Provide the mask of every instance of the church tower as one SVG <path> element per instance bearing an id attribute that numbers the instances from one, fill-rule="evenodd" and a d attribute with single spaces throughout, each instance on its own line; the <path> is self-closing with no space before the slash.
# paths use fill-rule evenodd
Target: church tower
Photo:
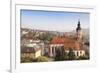
<path id="1" fill-rule="evenodd" d="M 80 20 L 78 20 L 78 22 L 76 30 L 76 38 L 78 42 L 81 42 L 82 38 L 82 30 L 80 22 Z"/>

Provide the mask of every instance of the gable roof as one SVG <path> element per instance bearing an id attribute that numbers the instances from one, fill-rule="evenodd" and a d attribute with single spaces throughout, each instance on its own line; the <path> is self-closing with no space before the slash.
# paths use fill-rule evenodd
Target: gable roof
<path id="1" fill-rule="evenodd" d="M 75 50 L 79 50 L 80 49 L 79 44 L 76 40 L 69 37 L 55 37 L 51 40 L 50 44 L 63 44 L 65 49 L 67 49 L 71 48 Z"/>
<path id="2" fill-rule="evenodd" d="M 21 47 L 21 53 L 34 53 L 39 50 L 41 50 L 39 48 L 29 47 Z"/>

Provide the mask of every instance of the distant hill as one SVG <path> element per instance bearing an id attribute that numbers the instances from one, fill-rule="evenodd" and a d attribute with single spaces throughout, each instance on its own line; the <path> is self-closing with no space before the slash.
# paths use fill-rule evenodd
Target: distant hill
<path id="1" fill-rule="evenodd" d="M 41 35 L 41 33 L 48 33 L 52 35 L 58 35 L 63 36 L 61 35 L 66 34 L 68 36 L 75 37 L 76 33 L 76 30 L 73 30 L 69 32 L 64 32 L 54 31 L 50 30 L 52 31 L 44 30 L 33 29 L 27 28 L 21 28 L 23 32 L 24 31 L 28 31 L 26 32 L 32 31 L 32 33 L 34 33 L 38 35 Z M 89 29 L 82 29 L 83 34 L 83 38 L 85 41 L 89 41 Z"/>

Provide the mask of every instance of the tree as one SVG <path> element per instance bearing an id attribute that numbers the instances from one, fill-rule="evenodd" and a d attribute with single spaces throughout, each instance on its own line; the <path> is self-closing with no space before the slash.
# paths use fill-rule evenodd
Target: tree
<path id="1" fill-rule="evenodd" d="M 55 61 L 61 61 L 65 60 L 65 56 L 66 58 L 64 47 L 63 46 L 59 48 L 56 48 L 56 52 Z"/>
<path id="2" fill-rule="evenodd" d="M 61 59 L 61 53 L 59 48 L 56 48 L 56 50 L 55 61 L 60 61 Z"/>
<path id="3" fill-rule="evenodd" d="M 70 48 L 69 51 L 68 55 L 67 53 L 68 57 L 68 60 L 75 60 L 76 58 L 75 54 L 73 50 L 73 49 Z"/>
<path id="4" fill-rule="evenodd" d="M 66 60 L 66 56 L 67 58 L 66 53 L 64 47 L 64 46 L 61 47 L 62 55 L 62 60 Z"/>

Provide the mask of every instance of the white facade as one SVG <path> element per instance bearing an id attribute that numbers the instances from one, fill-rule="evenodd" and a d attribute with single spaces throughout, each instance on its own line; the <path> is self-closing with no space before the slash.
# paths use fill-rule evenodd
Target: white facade
<path id="1" fill-rule="evenodd" d="M 39 58 L 37 57 L 41 56 L 41 50 L 38 50 L 35 54 L 35 58 Z"/>
<path id="2" fill-rule="evenodd" d="M 56 54 L 56 53 L 55 51 L 57 47 L 62 47 L 64 45 L 62 44 L 55 44 L 53 45 L 54 44 L 50 45 L 49 54 L 50 57 L 54 57 Z"/>
<path id="3" fill-rule="evenodd" d="M 62 44 L 57 44 L 55 45 L 50 45 L 49 54 L 50 57 L 55 57 L 56 53 L 55 51 L 57 47 L 62 47 L 64 45 Z M 75 54 L 75 55 L 77 58 L 81 56 L 85 56 L 85 51 L 83 50 L 73 50 Z M 69 50 L 64 51 L 67 53 L 69 53 Z"/>

